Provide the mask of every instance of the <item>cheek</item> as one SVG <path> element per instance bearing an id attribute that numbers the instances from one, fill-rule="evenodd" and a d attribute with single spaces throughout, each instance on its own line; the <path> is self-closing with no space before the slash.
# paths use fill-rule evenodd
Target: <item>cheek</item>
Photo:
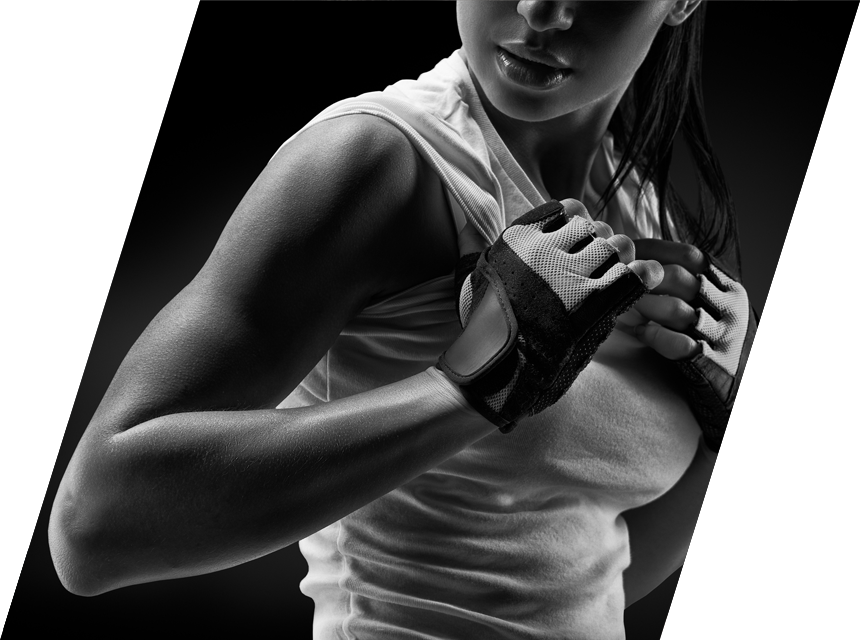
<path id="1" fill-rule="evenodd" d="M 598 93 L 611 92 L 616 88 L 625 86 L 629 83 L 647 55 L 657 33 L 663 22 L 663 13 L 650 6 L 652 3 L 643 2 L 650 10 L 649 14 L 637 16 L 637 18 L 613 25 L 614 29 L 609 29 L 603 33 L 597 30 L 589 48 L 588 60 L 582 81 L 593 91 Z"/>
<path id="2" fill-rule="evenodd" d="M 516 2 L 503 2 L 497 1 L 489 2 L 470 0 L 459 0 L 456 6 L 456 11 L 458 30 L 463 44 L 467 51 L 483 42 L 488 40 L 490 32 L 494 25 L 498 27 L 500 22 L 513 15 L 516 16 Z"/>

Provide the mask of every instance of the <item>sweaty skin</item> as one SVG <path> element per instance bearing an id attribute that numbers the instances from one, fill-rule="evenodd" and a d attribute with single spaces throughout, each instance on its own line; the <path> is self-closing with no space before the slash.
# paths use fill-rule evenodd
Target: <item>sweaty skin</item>
<path id="1" fill-rule="evenodd" d="M 503 2 L 481 3 L 459 2 L 457 6 L 458 26 L 473 76 L 491 120 L 520 165 L 547 199 L 572 197 L 582 201 L 586 181 L 596 152 L 614 111 L 662 24 L 677 25 L 684 21 L 699 4 L 662 0 L 657 2 Z M 568 72 L 565 80 L 545 90 L 525 86 L 515 81 L 500 68 L 499 57 L 501 51 L 553 61 Z"/>
<path id="2" fill-rule="evenodd" d="M 66 470 L 53 506 L 49 528 L 52 556 L 62 583 L 73 593 L 93 595 L 132 584 L 211 572 L 254 559 L 295 542 L 429 469 L 496 429 L 470 407 L 454 384 L 431 371 L 371 392 L 313 408 L 278 410 L 274 408 L 322 356 L 348 320 L 369 302 L 452 271 L 458 247 L 440 182 L 400 132 L 375 118 L 356 116 L 321 125 L 284 148 L 250 188 L 201 272 L 152 322 L 124 360 Z M 575 73 L 605 65 L 603 73 L 583 77 L 596 99 L 586 105 L 572 102 L 563 81 L 558 97 L 532 95 L 491 74 L 495 53 L 479 27 L 481 10 L 490 35 L 514 25 L 541 46 L 551 45 L 567 23 L 541 22 L 545 3 L 458 3 L 459 22 L 467 51 L 475 51 L 476 74 L 495 125 L 540 189 L 560 197 L 580 196 L 599 137 L 634 69 L 597 57 L 571 58 Z M 605 31 L 601 20 L 571 24 L 618 41 L 620 59 L 646 49 L 662 20 L 651 12 L 618 21 L 619 31 Z M 560 162 L 563 134 L 585 151 Z M 656 287 L 658 269 L 649 266 L 642 274 Z M 681 2 L 642 3 L 672 10 Z M 585 12 L 581 3 L 553 3 Z M 655 571 L 643 583 L 661 581 Z"/>

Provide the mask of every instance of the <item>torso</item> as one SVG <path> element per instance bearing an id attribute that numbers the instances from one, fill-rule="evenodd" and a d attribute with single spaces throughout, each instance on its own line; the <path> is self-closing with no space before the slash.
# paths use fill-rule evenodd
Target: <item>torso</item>
<path id="1" fill-rule="evenodd" d="M 624 638 L 622 573 L 631 561 L 623 513 L 661 496 L 681 478 L 694 456 L 699 441 L 699 428 L 679 393 L 675 368 L 631 336 L 615 331 L 564 397 L 538 416 L 521 422 L 513 433 L 490 435 L 437 467 L 300 543 L 310 567 L 301 589 L 315 600 L 315 638 L 620 638 Z M 433 264 L 403 265 L 404 291 L 370 305 L 348 325 L 327 355 L 283 407 L 329 401 L 397 380 L 428 368 L 459 333 L 452 274 L 457 248 L 449 207 L 440 205 L 441 184 L 431 169 L 420 183 L 423 194 L 417 200 L 436 204 L 410 213 L 403 241 L 423 243 L 423 253 L 447 257 Z"/>

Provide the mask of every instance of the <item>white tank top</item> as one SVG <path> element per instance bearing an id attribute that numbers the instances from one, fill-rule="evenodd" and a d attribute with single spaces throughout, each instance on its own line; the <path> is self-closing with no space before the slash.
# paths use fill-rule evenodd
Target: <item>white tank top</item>
<path id="1" fill-rule="evenodd" d="M 341 638 L 403 639 L 560 638 L 624 638 L 622 573 L 630 561 L 627 529 L 621 513 L 652 501 L 670 489 L 686 471 L 697 449 L 700 431 L 681 394 L 674 366 L 623 332 L 614 331 L 562 400 L 506 436 L 495 432 L 430 471 L 300 542 L 310 571 L 299 587 L 315 601 L 314 640 Z M 401 81 L 383 91 L 341 101 L 323 112 L 301 131 L 323 120 L 359 113 L 381 116 L 405 133 L 448 188 L 458 229 L 467 218 L 491 241 L 515 218 L 544 201 L 493 128 L 479 100 L 463 58 L 457 52 L 415 81 Z M 432 364 L 460 333 L 452 274 L 423 283 L 367 307 L 347 325 L 326 355 L 280 407 L 306 406 L 349 396 L 419 373 Z M 601 215 L 615 230 L 633 237 L 661 237 L 654 192 L 650 188 L 636 207 L 637 181 L 634 175 Z M 595 203 L 618 163 L 609 134 L 593 167 L 585 203 Z"/>

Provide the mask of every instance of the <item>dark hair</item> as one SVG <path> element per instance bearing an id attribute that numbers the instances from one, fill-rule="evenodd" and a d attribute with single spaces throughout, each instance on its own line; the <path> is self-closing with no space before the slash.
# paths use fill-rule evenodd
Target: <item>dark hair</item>
<path id="1" fill-rule="evenodd" d="M 604 207 L 635 167 L 640 176 L 640 196 L 647 181 L 655 185 L 661 212 L 661 228 L 664 239 L 670 239 L 669 218 L 674 222 L 683 239 L 719 259 L 740 277 L 740 261 L 735 210 L 724 176 L 710 142 L 705 119 L 701 84 L 702 48 L 706 8 L 704 1 L 685 22 L 675 27 L 662 25 L 648 54 L 612 117 L 609 128 L 623 152 L 617 169 L 602 197 Z M 669 175 L 675 137 L 681 130 L 695 165 L 699 194 L 698 212 L 692 212 L 672 186 Z"/>

